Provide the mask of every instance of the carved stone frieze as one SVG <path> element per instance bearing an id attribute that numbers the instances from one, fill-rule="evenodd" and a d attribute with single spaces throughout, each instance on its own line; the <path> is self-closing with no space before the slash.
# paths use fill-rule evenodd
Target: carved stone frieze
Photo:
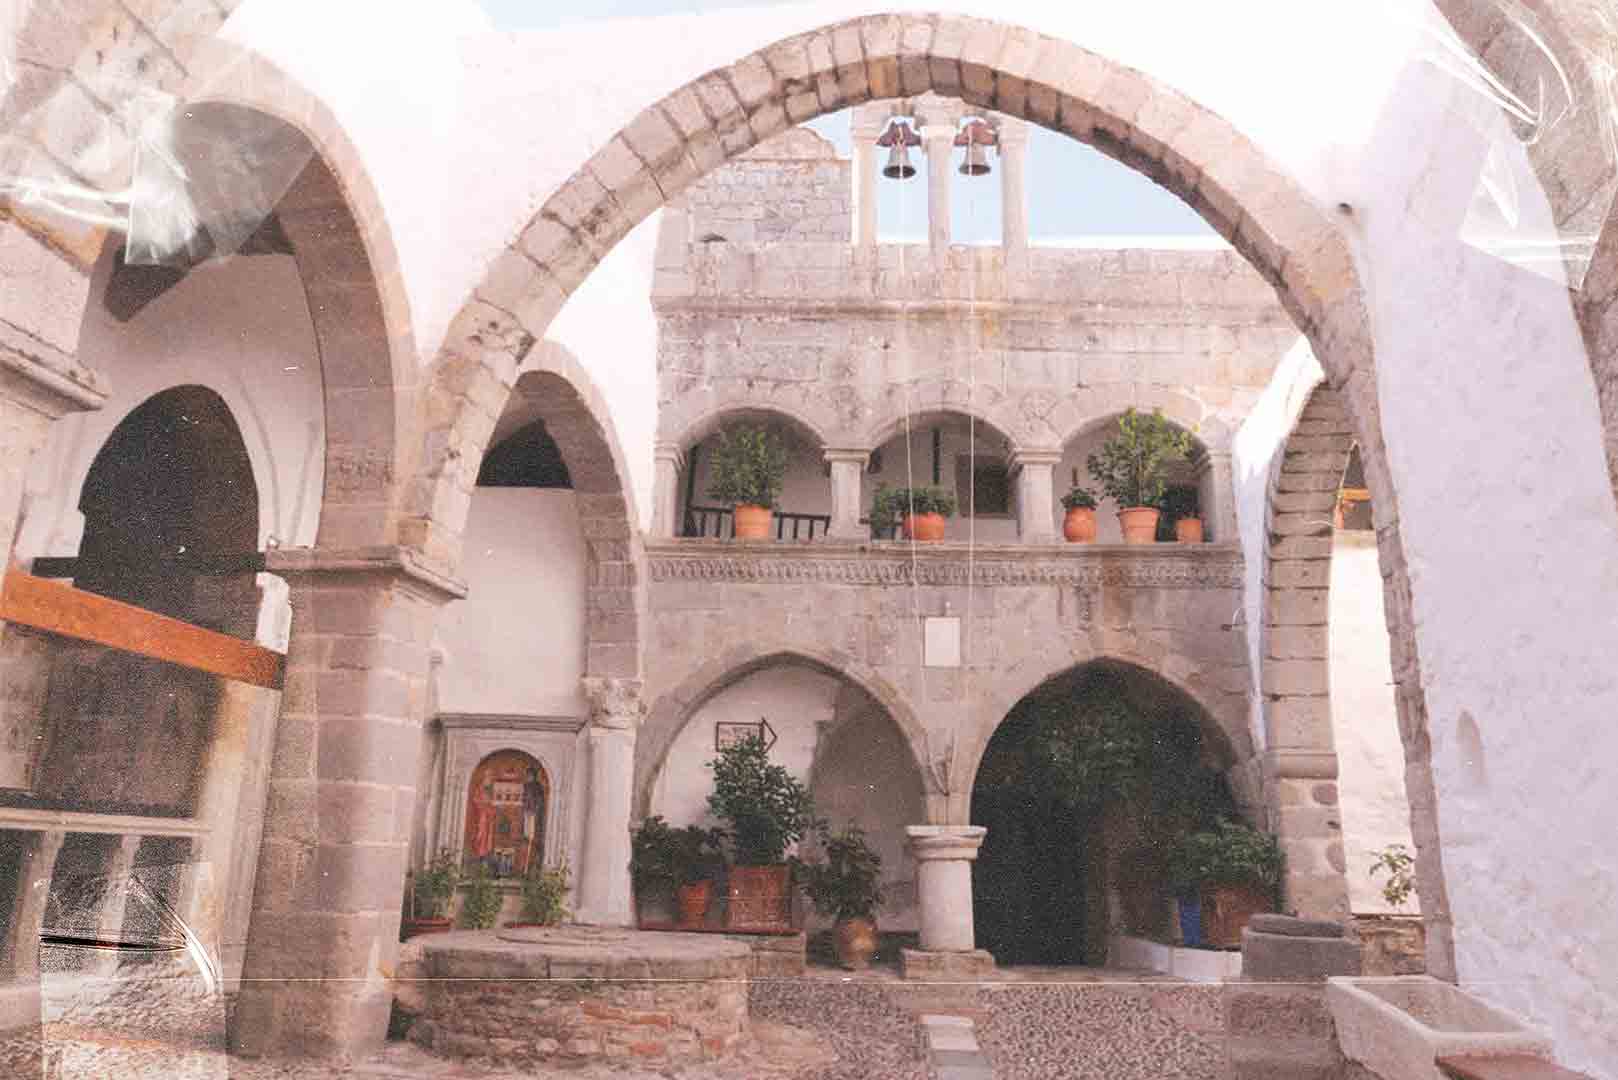
<path id="1" fill-rule="evenodd" d="M 678 543 L 647 548 L 651 581 L 727 581 L 757 583 L 854 585 L 964 585 L 1005 586 L 1074 585 L 1086 587 L 1241 589 L 1244 568 L 1238 549 L 1209 546 L 1199 551 L 1099 549 L 1076 553 L 997 548 L 992 552 L 977 551 L 969 560 L 966 550 L 918 552 L 914 559 L 907 550 L 873 551 L 858 547 L 812 551 L 801 548 L 727 550 L 730 545 Z"/>

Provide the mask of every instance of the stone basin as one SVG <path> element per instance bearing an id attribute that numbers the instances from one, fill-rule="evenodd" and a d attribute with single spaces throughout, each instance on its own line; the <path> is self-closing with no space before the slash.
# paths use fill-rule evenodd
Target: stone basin
<path id="1" fill-rule="evenodd" d="M 725 1054 L 739 1042 L 747 1025 L 747 984 L 752 951 L 746 943 L 714 935 L 566 926 L 524 927 L 436 935 L 420 939 L 423 1010 L 409 1037 L 439 1054 L 529 1067 L 608 1059 L 666 1062 L 713 1059 Z"/>
<path id="2" fill-rule="evenodd" d="M 1327 981 L 1326 996 L 1343 1054 L 1386 1080 L 1446 1080 L 1435 1059 L 1447 1055 L 1466 1054 L 1488 1056 L 1521 1054 L 1550 1060 L 1553 1050 L 1549 1038 L 1449 983 L 1425 975 L 1385 977 L 1333 977 Z"/>

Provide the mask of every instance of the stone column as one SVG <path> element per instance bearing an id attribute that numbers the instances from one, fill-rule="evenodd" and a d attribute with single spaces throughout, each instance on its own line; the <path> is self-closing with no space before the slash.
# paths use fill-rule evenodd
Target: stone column
<path id="1" fill-rule="evenodd" d="M 1226 543 L 1236 543 L 1239 536 L 1234 514 L 1234 486 L 1231 453 L 1227 451 L 1209 451 L 1204 469 L 1211 475 L 1212 506 L 1204 508 L 1204 522 L 1211 540 Z"/>
<path id="2" fill-rule="evenodd" d="M 132 834 L 121 836 L 101 869 L 106 888 L 97 916 L 98 936 L 105 941 L 117 941 L 120 936 L 126 912 L 131 877 L 141 840 L 141 836 Z M 120 956 L 116 951 L 107 950 L 89 959 L 88 970 L 92 974 L 106 976 L 114 974 L 119 966 Z"/>
<path id="3" fill-rule="evenodd" d="M 266 810 L 232 1046 L 243 1055 L 361 1056 L 381 1046 L 388 1025 L 408 843 L 410 838 L 433 625 L 442 603 L 465 594 L 465 587 L 436 571 L 413 551 L 398 548 L 282 549 L 268 553 L 268 571 L 288 580 L 293 614 L 286 675 L 267 786 Z"/>
<path id="4" fill-rule="evenodd" d="M 1057 542 L 1054 513 L 1054 467 L 1062 461 L 1060 450 L 1018 450 L 1012 454 L 1011 465 L 1017 476 L 1017 509 L 1020 539 L 1026 544 L 1044 544 Z"/>
<path id="5" fill-rule="evenodd" d="M 929 238 L 930 249 L 936 262 L 941 265 L 950 248 L 951 228 L 951 166 L 953 159 L 953 141 L 957 132 L 954 124 L 925 124 L 920 131 L 927 159 L 929 186 L 928 192 Z"/>
<path id="6" fill-rule="evenodd" d="M 885 111 L 881 105 L 855 108 L 851 125 L 853 188 L 853 208 L 852 237 L 857 261 L 874 260 L 877 241 L 877 199 L 876 170 L 877 156 L 880 150 L 874 143 L 882 132 Z"/>
<path id="7" fill-rule="evenodd" d="M 39 961 L 39 939 L 55 863 L 65 837 L 63 831 L 12 833 L 16 840 L 15 879 L 8 919 L 0 923 L 0 1039 L 5 1045 L 5 1060 L 16 1070 L 16 1076 L 32 1078 L 45 1076 Z"/>
<path id="8" fill-rule="evenodd" d="M 582 682 L 590 706 L 589 747 L 589 776 L 576 921 L 591 925 L 624 926 L 632 924 L 633 898 L 629 868 L 635 739 L 645 711 L 639 680 L 615 678 L 587 677 Z"/>
<path id="9" fill-rule="evenodd" d="M 1029 132 L 1027 123 L 1011 117 L 1000 117 L 998 128 L 998 152 L 1003 194 L 1003 246 L 1008 262 L 1026 256 L 1029 242 L 1029 231 L 1025 169 Z"/>
<path id="10" fill-rule="evenodd" d="M 855 541 L 869 538 L 869 530 L 860 524 L 861 502 L 861 479 L 870 457 L 870 450 L 855 448 L 830 448 L 825 451 L 825 458 L 831 469 L 832 519 L 827 535 L 828 539 Z"/>
<path id="11" fill-rule="evenodd" d="M 909 849 L 917 865 L 917 889 L 921 923 L 920 950 L 906 950 L 902 959 L 906 978 L 979 972 L 993 967 L 993 960 L 985 951 L 975 949 L 971 868 L 987 830 L 980 826 L 953 826 L 923 825 L 906 827 Z"/>
<path id="12" fill-rule="evenodd" d="M 671 538 L 679 534 L 678 511 L 678 492 L 679 478 L 685 464 L 684 456 L 679 447 L 672 443 L 659 442 L 654 448 L 654 497 L 652 535 L 658 538 Z"/>

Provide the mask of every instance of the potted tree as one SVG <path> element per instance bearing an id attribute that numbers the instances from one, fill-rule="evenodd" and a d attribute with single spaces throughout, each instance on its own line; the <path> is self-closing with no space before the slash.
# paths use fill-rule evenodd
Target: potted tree
<path id="1" fill-rule="evenodd" d="M 1084 543 L 1093 542 L 1098 534 L 1094 510 L 1098 503 L 1093 493 L 1087 487 L 1075 486 L 1060 500 L 1066 512 L 1063 524 L 1063 535 L 1068 542 Z"/>
<path id="2" fill-rule="evenodd" d="M 1184 833 L 1170 849 L 1168 864 L 1169 883 L 1181 903 L 1182 937 L 1187 945 L 1205 944 L 1217 948 L 1240 947 L 1242 930 L 1252 914 L 1273 910 L 1284 858 L 1274 837 L 1222 816 L 1213 828 Z M 1200 927 L 1186 924 L 1200 908 Z"/>
<path id="3" fill-rule="evenodd" d="M 761 428 L 740 427 L 720 432 L 712 455 L 709 496 L 733 507 L 733 536 L 739 540 L 763 540 L 769 538 L 774 505 L 779 496 L 784 477 L 786 461 L 785 451 L 779 439 Z"/>
<path id="4" fill-rule="evenodd" d="M 404 921 L 402 940 L 422 934 L 447 932 L 453 927 L 449 912 L 459 879 L 459 868 L 453 852 L 445 847 L 428 863 L 413 873 L 408 894 L 407 917 Z"/>
<path id="5" fill-rule="evenodd" d="M 924 542 L 936 542 L 944 539 L 946 519 L 955 514 L 957 506 L 954 494 L 938 486 L 895 490 L 894 497 L 906 539 Z"/>
<path id="6" fill-rule="evenodd" d="M 1167 487 L 1162 500 L 1162 521 L 1170 531 L 1169 536 L 1178 543 L 1201 543 L 1204 539 L 1204 526 L 1200 514 L 1200 499 L 1196 488 L 1183 485 Z M 1169 539 L 1160 535 L 1160 539 Z"/>
<path id="7" fill-rule="evenodd" d="M 506 924 L 511 927 L 544 927 L 558 925 L 572 915 L 565 902 L 570 883 L 569 868 L 565 862 L 556 866 L 531 869 L 521 883 L 521 920 Z"/>
<path id="8" fill-rule="evenodd" d="M 689 825 L 675 833 L 676 846 L 675 869 L 679 926 L 683 929 L 699 929 L 705 924 L 715 881 L 723 872 L 725 867 L 721 845 L 725 834 L 720 829 L 703 829 L 695 825 Z"/>
<path id="9" fill-rule="evenodd" d="M 880 882 L 881 858 L 868 844 L 861 828 L 851 825 L 836 834 L 829 834 L 823 826 L 819 829 L 824 861 L 796 863 L 803 877 L 803 887 L 818 913 L 835 919 L 834 932 L 838 960 L 844 968 L 857 971 L 867 967 L 878 946 L 876 911 L 884 898 Z"/>
<path id="10" fill-rule="evenodd" d="M 1177 430 L 1157 411 L 1143 415 L 1131 407 L 1120 417 L 1118 433 L 1106 441 L 1099 452 L 1088 455 L 1087 468 L 1119 506 L 1118 515 L 1125 543 L 1153 543 L 1166 484 L 1166 472 L 1168 464 L 1187 457 L 1192 445 L 1189 433 Z"/>
<path id="11" fill-rule="evenodd" d="M 714 790 L 707 802 L 714 816 L 728 823 L 733 856 L 729 875 L 727 927 L 738 930 L 790 930 L 790 868 L 783 860 L 787 847 L 797 841 L 814 824 L 809 790 L 782 766 L 771 764 L 763 738 L 751 736 L 725 746 L 709 764 L 714 773 Z"/>
<path id="12" fill-rule="evenodd" d="M 683 929 L 701 928 L 710 905 L 714 880 L 723 869 L 722 831 L 690 825 L 676 830 L 660 814 L 647 818 L 632 836 L 631 872 L 635 889 L 639 924 L 643 929 L 673 925 L 677 922 Z"/>

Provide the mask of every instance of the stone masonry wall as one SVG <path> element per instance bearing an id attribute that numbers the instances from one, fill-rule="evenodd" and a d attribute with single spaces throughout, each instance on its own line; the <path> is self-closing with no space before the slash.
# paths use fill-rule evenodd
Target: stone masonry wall
<path id="1" fill-rule="evenodd" d="M 685 193 L 680 201 L 690 209 L 690 240 L 702 246 L 711 235 L 731 243 L 742 244 L 794 241 L 848 242 L 851 235 L 851 162 L 838 158 L 832 145 L 808 129 L 795 128 L 715 170 Z"/>

